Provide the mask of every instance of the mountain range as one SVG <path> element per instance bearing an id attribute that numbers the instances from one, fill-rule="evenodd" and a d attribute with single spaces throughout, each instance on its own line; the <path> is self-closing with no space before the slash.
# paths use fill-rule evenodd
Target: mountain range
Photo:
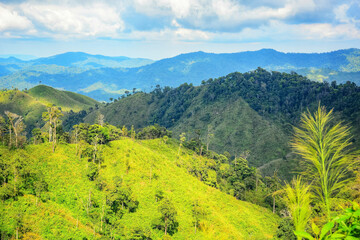
<path id="1" fill-rule="evenodd" d="M 290 72 L 294 71 L 303 75 L 314 81 L 322 81 L 342 83 L 350 81 L 360 84 L 360 49 L 354 49 L 341 50 L 325 53 L 284 53 L 269 49 L 264 49 L 257 51 L 251 51 L 235 53 L 226 53 L 219 54 L 200 52 L 187 53 L 157 61 L 146 59 L 136 59 L 124 57 L 109 57 L 98 55 L 92 55 L 80 52 L 74 53 L 66 53 L 46 58 L 41 58 L 28 61 L 19 60 L 13 57 L 0 60 L 0 88 L 14 88 L 24 89 L 35 86 L 40 83 L 57 88 L 84 94 L 100 101 L 109 101 L 109 98 L 117 98 L 123 95 L 128 91 L 151 91 L 158 85 L 176 87 L 185 82 L 199 85 L 204 80 L 221 77 L 233 72 L 243 72 L 252 71 L 259 67 L 273 71 Z"/>

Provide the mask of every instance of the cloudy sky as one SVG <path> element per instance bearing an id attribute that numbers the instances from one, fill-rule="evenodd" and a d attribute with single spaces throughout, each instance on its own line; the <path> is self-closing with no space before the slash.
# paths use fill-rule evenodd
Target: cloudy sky
<path id="1" fill-rule="evenodd" d="M 82 51 L 90 53 L 117 56 L 143 57 L 155 59 L 174 56 L 181 53 L 197 51 L 216 52 L 235 52 L 265 48 L 271 48 L 286 52 L 322 52 L 353 47 L 360 48 L 360 0 L 132 0 L 55 0 L 0 0 L 0 55 L 9 54 L 22 54 L 40 56 L 47 56 L 69 51 Z"/>

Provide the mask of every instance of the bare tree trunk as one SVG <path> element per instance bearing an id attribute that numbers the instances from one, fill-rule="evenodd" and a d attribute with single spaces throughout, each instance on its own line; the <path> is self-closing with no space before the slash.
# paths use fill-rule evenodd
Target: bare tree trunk
<path id="1" fill-rule="evenodd" d="M 94 146 L 93 159 L 93 163 L 95 163 L 96 156 L 97 150 L 97 143 L 95 142 Z"/>
<path id="2" fill-rule="evenodd" d="M 273 213 L 275 213 L 275 197 L 273 197 Z"/>
<path id="3" fill-rule="evenodd" d="M 18 145 L 18 134 L 16 130 L 14 128 L 15 140 L 15 146 L 17 149 Z"/>
<path id="4" fill-rule="evenodd" d="M 49 120 L 49 142 L 51 142 L 52 134 L 52 128 L 51 124 L 52 124 L 51 120 Z"/>
<path id="5" fill-rule="evenodd" d="M 12 127 L 10 124 L 9 129 L 9 135 L 10 137 L 9 142 L 9 146 L 11 149 L 12 141 Z"/>
<path id="6" fill-rule="evenodd" d="M 14 193 L 16 193 L 16 179 L 17 181 L 16 169 L 15 164 L 14 167 Z"/>
<path id="7" fill-rule="evenodd" d="M 56 123 L 57 119 L 55 119 L 54 123 L 53 136 L 53 140 L 52 138 L 53 142 L 53 152 L 55 151 L 56 141 L 56 137 L 57 139 L 56 134 L 56 127 L 57 127 Z"/>

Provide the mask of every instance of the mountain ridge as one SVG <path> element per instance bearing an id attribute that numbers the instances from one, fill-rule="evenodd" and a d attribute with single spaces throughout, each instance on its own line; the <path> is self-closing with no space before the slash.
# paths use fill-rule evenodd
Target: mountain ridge
<path id="1" fill-rule="evenodd" d="M 125 90 L 131 91 L 135 88 L 139 91 L 152 91 L 156 85 L 176 87 L 185 82 L 200 85 L 203 80 L 224 76 L 232 72 L 244 72 L 256 70 L 259 66 L 270 71 L 298 72 L 312 80 L 343 83 L 350 80 L 358 84 L 360 83 L 360 49 L 351 48 L 324 53 L 284 53 L 271 49 L 233 53 L 207 53 L 202 51 L 177 55 L 176 57 L 162 59 L 145 65 L 131 68 L 117 67 L 110 64 L 105 67 L 101 67 L 101 62 L 81 61 L 78 65 L 55 70 L 54 66 L 44 64 L 42 68 L 31 68 L 22 72 L 12 68 L 13 73 L 9 75 L 4 68 L 0 81 L 0 87 L 9 88 L 13 86 L 23 88 L 36 86 L 40 81 L 44 84 L 84 94 L 101 101 L 107 101 L 111 98 L 117 98 L 125 94 Z M 93 89 L 90 91 L 83 91 L 83 89 Z"/>

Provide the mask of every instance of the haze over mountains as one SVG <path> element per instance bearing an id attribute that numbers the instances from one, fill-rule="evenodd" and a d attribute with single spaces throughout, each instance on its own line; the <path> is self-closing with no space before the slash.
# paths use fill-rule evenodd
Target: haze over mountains
<path id="1" fill-rule="evenodd" d="M 154 89 L 156 85 L 176 87 L 185 82 L 199 85 L 201 81 L 226 75 L 232 72 L 245 72 L 255 70 L 258 66 L 268 70 L 287 72 L 295 71 L 315 81 L 323 81 L 343 83 L 347 81 L 351 81 L 360 84 L 360 49 L 348 49 L 325 53 L 284 53 L 269 49 L 263 49 L 258 51 L 251 51 L 235 53 L 218 54 L 201 52 L 183 54 L 170 58 L 154 61 L 148 59 L 120 57 L 109 57 L 78 52 L 66 53 L 46 58 L 24 61 L 14 58 L 0 59 L 0 88 L 7 88 L 15 87 L 21 89 L 32 87 L 40 83 L 54 87 L 80 93 L 101 101 L 109 101 L 109 97 L 116 98 L 124 94 L 126 90 L 132 91 L 135 87 L 137 90 L 148 91 Z"/>

